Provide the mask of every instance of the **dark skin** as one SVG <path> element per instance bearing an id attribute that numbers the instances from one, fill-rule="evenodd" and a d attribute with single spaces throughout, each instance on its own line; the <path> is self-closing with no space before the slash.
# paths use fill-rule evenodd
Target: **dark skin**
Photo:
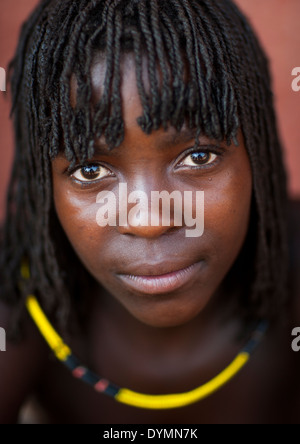
<path id="1" fill-rule="evenodd" d="M 172 128 L 145 135 L 136 122 L 141 112 L 132 58 L 124 60 L 122 90 L 125 137 L 120 147 L 108 153 L 103 140 L 96 141 L 102 151 L 89 160 L 89 165 L 96 165 L 95 174 L 83 185 L 85 170 L 78 168 L 67 175 L 68 162 L 61 154 L 53 162 L 53 179 L 54 201 L 59 220 L 76 253 L 95 280 L 95 290 L 88 296 L 91 310 L 82 336 L 73 337 L 69 344 L 76 355 L 93 370 L 121 386 L 144 393 L 177 393 L 190 390 L 210 380 L 228 365 L 244 345 L 244 340 L 236 340 L 242 324 L 238 315 L 228 317 L 232 307 L 230 295 L 223 293 L 222 282 L 238 257 L 248 232 L 252 192 L 252 177 L 250 164 L 241 133 L 238 148 L 201 137 L 196 153 L 204 153 L 201 164 L 195 163 L 190 151 L 195 147 L 195 138 L 185 127 L 179 136 Z M 157 423 L 256 423 L 297 422 L 300 403 L 300 391 L 297 377 L 300 368 L 298 355 L 291 351 L 291 331 L 300 321 L 294 306 L 288 323 L 272 326 L 263 342 L 247 367 L 230 383 L 214 395 L 198 403 L 182 409 L 167 411 L 148 411 L 120 405 L 77 380 L 58 362 L 49 358 L 49 350 L 29 318 L 26 339 L 19 345 L 9 344 L 4 360 L 1 355 L 0 367 L 1 379 L 0 422 L 14 422 L 25 396 L 35 391 L 41 405 L 47 412 L 50 423 Z M 154 190 L 205 191 L 205 231 L 203 236 L 195 239 L 185 238 L 185 227 L 134 227 L 129 224 L 125 227 L 99 227 L 96 222 L 97 194 L 104 190 L 116 191 L 120 182 L 127 182 L 129 191 L 140 189 L 148 195 Z M 188 283 L 176 290 L 163 294 L 148 294 L 129 288 L 120 278 L 120 274 L 159 275 L 187 267 L 200 261 L 202 265 Z M 103 79 L 103 66 L 97 63 L 93 72 L 95 99 L 100 96 Z M 6 308 L 0 316 L 0 325 L 4 327 L 10 317 Z M 295 289 L 300 287 L 295 280 Z"/>
<path id="2" fill-rule="evenodd" d="M 172 127 L 166 132 L 162 129 L 146 136 L 137 124 L 137 118 L 143 113 L 137 89 L 134 65 L 129 57 L 124 64 L 122 96 L 124 105 L 125 139 L 119 148 L 109 152 L 102 140 L 98 141 L 98 146 L 105 154 L 97 155 L 89 163 L 103 166 L 89 181 L 82 175 L 87 173 L 78 168 L 70 176 L 64 173 L 70 164 L 62 155 L 53 161 L 53 179 L 55 208 L 61 224 L 74 249 L 87 269 L 111 296 L 106 297 L 108 306 L 117 301 L 138 321 L 137 328 L 145 329 L 144 324 L 154 327 L 163 327 L 162 334 L 166 333 L 165 327 L 188 326 L 206 308 L 237 257 L 245 239 L 248 228 L 252 190 L 252 177 L 248 156 L 241 140 L 241 148 L 200 137 L 200 147 L 195 151 L 206 155 L 204 165 L 198 165 L 191 160 L 191 150 L 195 145 L 195 138 L 186 127 L 179 135 Z M 99 191 L 110 190 L 116 195 L 121 182 L 127 183 L 129 193 L 135 190 L 144 191 L 150 199 L 151 191 L 197 191 L 205 191 L 205 234 L 200 238 L 186 238 L 186 226 L 178 227 L 153 226 L 135 227 L 129 224 L 125 227 L 98 227 L 96 216 L 99 205 L 96 201 Z M 120 274 L 133 275 L 159 275 L 186 268 L 202 260 L 196 274 L 184 287 L 163 297 L 146 295 L 128 289 L 120 278 Z M 94 70 L 95 95 L 99 95 L 104 78 L 100 63 Z M 198 319 L 196 323 L 200 329 L 203 322 Z"/>

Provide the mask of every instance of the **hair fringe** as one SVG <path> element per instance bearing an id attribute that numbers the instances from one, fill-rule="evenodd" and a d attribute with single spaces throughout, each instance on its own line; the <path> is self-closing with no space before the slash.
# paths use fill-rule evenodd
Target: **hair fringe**
<path id="1" fill-rule="evenodd" d="M 213 139 L 237 142 L 237 132 L 241 127 L 252 167 L 254 188 L 253 212 L 255 221 L 253 264 L 254 275 L 240 303 L 247 316 L 271 317 L 279 313 L 286 297 L 288 266 L 286 211 L 287 198 L 285 173 L 275 119 L 268 62 L 246 19 L 230 0 L 77 0 L 42 0 L 23 28 L 12 67 L 13 114 L 16 143 L 16 152 L 7 196 L 6 215 L 1 244 L 0 265 L 0 286 L 1 298 L 21 308 L 27 293 L 32 292 L 39 297 L 46 311 L 53 313 L 60 327 L 64 326 L 69 315 L 71 303 L 92 281 L 77 259 L 62 230 L 53 207 L 51 175 L 51 162 L 62 150 L 70 164 L 93 157 L 95 137 L 105 136 L 108 146 L 113 150 L 121 144 L 124 136 L 124 126 L 120 91 L 122 55 L 130 52 L 134 55 L 137 77 L 137 85 L 143 108 L 138 124 L 147 135 L 161 127 L 174 126 L 179 132 L 184 123 Z M 91 107 L 92 88 L 91 69 L 97 53 L 105 56 L 106 72 L 103 93 L 99 103 Z M 28 257 L 32 277 L 21 292 L 17 284 L 20 274 L 20 265 L 23 257 Z M 77 85 L 76 107 L 72 107 L 70 101 L 70 88 L 75 75 Z M 150 90 L 145 87 L 142 72 L 143 59 L 147 61 Z M 158 66 L 161 73 L 161 82 L 157 75 Z M 73 275 L 80 276 L 75 284 Z"/>

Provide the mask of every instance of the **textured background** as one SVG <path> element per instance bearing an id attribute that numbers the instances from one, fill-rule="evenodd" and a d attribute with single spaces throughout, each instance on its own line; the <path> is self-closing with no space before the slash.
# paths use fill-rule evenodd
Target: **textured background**
<path id="1" fill-rule="evenodd" d="M 300 8 L 300 0 L 236 0 L 250 19 L 260 38 L 270 58 L 274 81 L 274 88 L 276 99 L 276 107 L 278 112 L 280 132 L 285 148 L 286 159 L 290 180 L 290 192 L 293 197 L 300 197 L 300 134 L 299 127 L 300 93 L 293 92 L 291 88 L 292 79 L 291 74 L 293 68 L 300 65 L 300 34 L 299 30 Z M 0 0 L 0 67 L 6 68 L 8 61 L 12 58 L 21 24 L 35 5 L 37 4 L 37 0 Z M 0 219 L 3 218 L 6 187 L 10 173 L 13 153 L 13 143 L 11 125 L 9 118 L 9 101 L 1 91 L 0 94 Z"/>

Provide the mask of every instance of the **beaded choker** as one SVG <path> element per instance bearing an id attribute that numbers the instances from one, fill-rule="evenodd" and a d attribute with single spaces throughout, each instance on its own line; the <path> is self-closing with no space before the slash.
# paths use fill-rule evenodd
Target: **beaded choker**
<path id="1" fill-rule="evenodd" d="M 230 381 L 233 377 L 237 375 L 246 364 L 261 341 L 268 327 L 268 323 L 265 321 L 260 322 L 246 345 L 231 363 L 218 375 L 210 381 L 199 387 L 190 391 L 184 393 L 163 395 L 151 395 L 134 392 L 126 388 L 121 388 L 105 379 L 98 376 L 81 364 L 79 360 L 74 356 L 70 348 L 65 344 L 63 340 L 54 329 L 41 308 L 35 296 L 29 295 L 26 300 L 26 304 L 28 311 L 40 332 L 57 358 L 71 371 L 73 376 L 94 387 L 97 392 L 102 393 L 114 398 L 117 402 L 140 408 L 157 410 L 172 409 L 186 406 L 204 399 L 218 390 Z M 30 276 L 28 264 L 22 263 L 21 273 L 24 279 L 29 279 Z"/>

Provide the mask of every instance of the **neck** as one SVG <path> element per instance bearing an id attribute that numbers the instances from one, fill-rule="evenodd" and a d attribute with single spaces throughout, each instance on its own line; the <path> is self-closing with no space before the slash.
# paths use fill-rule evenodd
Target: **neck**
<path id="1" fill-rule="evenodd" d="M 231 359 L 239 350 L 245 338 L 239 343 L 236 338 L 242 327 L 240 319 L 229 316 L 229 309 L 227 304 L 227 311 L 223 310 L 220 301 L 228 299 L 219 291 L 205 309 L 193 319 L 186 324 L 174 327 L 162 328 L 153 327 L 142 323 L 131 315 L 124 307 L 109 294 L 98 288 L 99 292 L 94 297 L 92 314 L 89 324 L 88 338 L 93 338 L 94 342 L 104 347 L 103 338 L 105 338 L 106 347 L 117 351 L 122 358 L 122 350 L 126 350 L 126 355 L 132 362 L 136 362 L 141 356 L 146 363 L 145 367 L 151 368 L 155 367 L 160 368 L 160 373 L 165 364 L 167 375 L 169 371 L 169 362 L 183 362 L 186 369 L 190 364 L 190 368 L 209 366 L 212 360 L 219 359 Z"/>

